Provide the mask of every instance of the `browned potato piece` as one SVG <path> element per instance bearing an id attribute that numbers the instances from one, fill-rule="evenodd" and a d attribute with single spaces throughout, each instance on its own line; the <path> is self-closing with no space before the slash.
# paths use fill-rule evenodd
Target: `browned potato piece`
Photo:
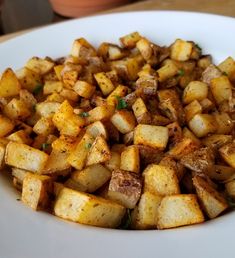
<path id="1" fill-rule="evenodd" d="M 93 137 L 95 138 L 100 135 L 101 135 L 106 139 L 108 139 L 108 133 L 106 128 L 104 124 L 100 121 L 97 121 L 93 123 L 86 127 L 86 131 Z"/>
<path id="2" fill-rule="evenodd" d="M 112 171 L 112 170 L 119 169 L 120 169 L 121 158 L 120 153 L 119 153 L 115 151 L 111 151 L 111 158 L 107 161 L 104 163 L 107 168 Z"/>
<path id="3" fill-rule="evenodd" d="M 91 97 L 95 91 L 95 87 L 94 86 L 90 84 L 85 81 L 78 80 L 75 84 L 73 88 L 76 93 L 80 96 L 88 99 L 91 98 Z"/>
<path id="4" fill-rule="evenodd" d="M 20 83 L 14 72 L 13 73 L 12 69 L 8 68 L 3 73 L 0 79 L 0 97 L 12 97 L 18 95 L 20 91 L 21 87 Z"/>
<path id="5" fill-rule="evenodd" d="M 222 165 L 214 165 L 214 169 L 212 169 L 206 172 L 207 175 L 212 179 L 222 182 L 226 181 L 233 177 L 235 174 L 235 169 L 231 167 Z"/>
<path id="6" fill-rule="evenodd" d="M 76 58 L 82 57 L 95 56 L 96 54 L 96 52 L 94 48 L 87 40 L 83 38 L 79 38 L 79 39 L 74 40 L 71 51 L 71 55 L 74 57 L 78 57 Z"/>
<path id="7" fill-rule="evenodd" d="M 223 74 L 222 73 L 215 65 L 212 64 L 210 65 L 203 71 L 202 76 L 202 81 L 208 84 L 209 86 L 210 84 L 212 79 L 214 79 L 219 77 Z"/>
<path id="8" fill-rule="evenodd" d="M 6 164 L 15 167 L 31 171 L 37 173 L 41 173 L 48 159 L 48 155 L 45 153 L 41 151 L 24 144 L 13 142 L 9 142 L 6 148 L 5 160 Z"/>
<path id="9" fill-rule="evenodd" d="M 40 135 L 40 134 L 43 135 L 48 136 L 48 135 L 53 133 L 55 128 L 54 126 L 51 118 L 41 117 L 43 118 L 40 118 L 34 126 L 33 129 L 34 132 Z"/>
<path id="10" fill-rule="evenodd" d="M 77 138 L 72 137 L 63 135 L 60 135 L 60 137 L 56 139 L 56 140 L 52 142 L 52 148 L 55 150 L 63 152 L 70 153 L 72 151 L 76 144 Z"/>
<path id="11" fill-rule="evenodd" d="M 22 186 L 24 178 L 28 175 L 26 174 L 31 174 L 29 173 L 33 174 L 32 173 L 26 170 L 13 167 L 12 168 L 12 176 L 18 180 L 18 181 L 21 185 Z"/>
<path id="12" fill-rule="evenodd" d="M 157 223 L 158 229 L 162 229 L 171 228 L 199 223 L 201 223 L 205 220 L 202 212 L 200 209 L 199 204 L 198 204 L 196 195 L 192 194 L 180 194 L 182 195 L 177 195 L 165 196 L 162 200 L 160 205 L 158 209 L 158 219 Z"/>
<path id="13" fill-rule="evenodd" d="M 222 112 L 223 113 L 216 113 L 215 112 L 214 117 L 216 121 L 217 125 L 216 133 L 219 134 L 230 134 L 233 128 L 233 122 L 230 116 L 226 113 Z"/>
<path id="14" fill-rule="evenodd" d="M 164 82 L 178 74 L 178 72 L 179 70 L 174 61 L 168 59 L 167 61 L 169 61 L 157 70 L 157 71 L 159 82 Z"/>
<path id="15" fill-rule="evenodd" d="M 228 205 L 226 201 L 222 195 L 218 192 L 205 180 L 201 177 L 196 175 L 193 179 L 193 183 L 196 189 L 197 194 L 200 201 L 202 205 L 204 210 L 210 219 L 217 217 L 218 215 L 228 208 Z"/>
<path id="16" fill-rule="evenodd" d="M 234 180 L 228 182 L 225 184 L 226 192 L 227 194 L 235 200 L 235 179 L 232 179 Z"/>
<path id="17" fill-rule="evenodd" d="M 128 91 L 128 87 L 122 85 L 118 85 L 109 95 L 106 100 L 107 100 L 107 104 L 110 105 L 116 106 L 118 103 L 119 96 L 121 98 L 125 96 L 126 95 Z"/>
<path id="18" fill-rule="evenodd" d="M 138 40 L 139 41 L 141 39 L 141 35 L 137 32 L 132 32 L 134 33 L 131 33 L 120 38 L 120 40 L 124 47 L 129 48 L 130 48 L 130 49 L 135 47 Z"/>
<path id="19" fill-rule="evenodd" d="M 60 192 L 55 203 L 54 210 L 56 216 L 76 222 L 83 224 L 91 225 L 100 227 L 115 228 L 120 224 L 123 217 L 125 213 L 125 208 L 117 203 L 93 195 L 87 194 L 70 189 L 64 187 Z"/>
<path id="20" fill-rule="evenodd" d="M 15 125 L 14 124 L 11 120 L 6 117 L 5 117 L 2 115 L 0 115 L 0 137 L 3 137 L 10 133 L 14 128 Z"/>
<path id="21" fill-rule="evenodd" d="M 172 59 L 179 61 L 185 61 L 189 60 L 193 49 L 193 44 L 192 42 L 188 42 L 181 39 L 177 39 L 173 44 L 171 47 L 171 53 L 170 55 Z"/>
<path id="22" fill-rule="evenodd" d="M 134 134 L 134 144 L 146 145 L 147 146 L 160 149 L 162 150 L 165 149 L 165 148 L 167 144 L 169 135 L 168 134 L 168 130 L 166 127 L 158 126 L 147 125 L 139 124 L 139 125 L 135 127 Z"/>
<path id="23" fill-rule="evenodd" d="M 32 58 L 28 60 L 25 66 L 27 68 L 38 74 L 43 75 L 47 73 L 53 69 L 54 64 L 53 62 L 46 59 L 42 59 L 38 57 L 32 57 Z"/>
<path id="24" fill-rule="evenodd" d="M 106 96 L 110 94 L 115 88 L 115 87 L 112 82 L 106 75 L 104 72 L 102 72 L 94 74 L 94 76 L 103 94 L 104 95 Z"/>
<path id="25" fill-rule="evenodd" d="M 187 122 L 188 122 L 197 114 L 203 113 L 202 112 L 202 107 L 200 103 L 196 100 L 193 101 L 186 106 L 184 107 L 185 117 Z"/>
<path id="26" fill-rule="evenodd" d="M 24 120 L 31 115 L 31 112 L 28 107 L 23 101 L 19 99 L 13 98 L 4 108 L 4 114 L 9 118 L 13 120 Z"/>
<path id="27" fill-rule="evenodd" d="M 151 121 L 151 116 L 147 109 L 147 108 L 142 98 L 138 98 L 132 106 L 133 111 L 137 121 L 140 124 L 149 124 Z"/>
<path id="28" fill-rule="evenodd" d="M 232 142 L 232 136 L 230 135 L 223 135 L 217 134 L 213 134 L 211 135 L 210 135 L 202 139 L 202 143 L 206 146 L 211 147 L 217 149 L 228 143 Z"/>
<path id="29" fill-rule="evenodd" d="M 184 126 L 183 131 L 182 133 L 184 138 L 189 138 L 199 144 L 198 145 L 202 144 L 201 143 L 201 141 L 189 130 L 186 126 L 185 128 Z"/>
<path id="30" fill-rule="evenodd" d="M 234 82 L 235 76 L 235 64 L 234 59 L 230 56 L 228 57 L 218 65 L 218 67 L 223 73 L 227 74 L 229 79 L 233 82 Z"/>
<path id="31" fill-rule="evenodd" d="M 21 130 L 17 131 L 13 133 L 6 137 L 10 141 L 18 142 L 19 143 L 23 143 L 29 145 L 32 143 L 32 139 L 30 138 L 28 133 L 24 130 Z"/>
<path id="32" fill-rule="evenodd" d="M 42 102 L 37 104 L 36 107 L 36 114 L 37 114 L 43 117 L 51 117 L 57 112 L 58 112 L 59 109 L 61 104 L 57 102 L 53 102 L 49 101 L 51 102 Z"/>
<path id="33" fill-rule="evenodd" d="M 50 198 L 49 194 L 53 192 L 53 183 L 51 178 L 47 176 L 42 175 L 30 174 L 31 173 L 27 174 L 23 181 L 22 196 L 22 202 L 29 206 L 33 209 L 35 210 L 48 208 L 50 205 Z"/>
<path id="34" fill-rule="evenodd" d="M 4 161 L 5 155 L 5 148 L 6 150 L 5 144 L 4 146 L 1 142 L 0 145 L 0 169 L 4 169 L 3 168 L 5 164 L 5 159 Z"/>
<path id="35" fill-rule="evenodd" d="M 133 209 L 138 201 L 140 197 L 142 188 L 142 182 L 140 177 L 138 174 L 129 172 L 128 171 L 118 170 L 114 170 L 112 173 L 108 191 L 108 198 L 122 205 L 127 208 Z"/>
<path id="36" fill-rule="evenodd" d="M 124 110 L 118 110 L 120 111 L 116 111 L 114 115 L 110 119 L 113 124 L 118 130 L 119 131 L 124 134 L 129 132 L 133 130 L 135 126 L 135 118 L 131 111 Z"/>
<path id="37" fill-rule="evenodd" d="M 195 100 L 199 100 L 199 101 L 204 99 L 207 98 L 208 92 L 208 86 L 206 83 L 199 81 L 191 81 L 186 87 L 184 90 L 183 95 L 183 101 L 185 104 L 189 104 L 191 102 Z"/>
<path id="38" fill-rule="evenodd" d="M 90 123 L 97 121 L 107 121 L 113 115 L 114 111 L 114 107 L 110 105 L 101 105 L 103 106 L 98 106 L 94 108 L 88 112 L 87 122 Z"/>
<path id="39" fill-rule="evenodd" d="M 235 143 L 233 142 L 231 143 L 229 143 L 223 146 L 219 149 L 219 152 L 222 157 L 231 167 L 235 168 Z"/>
<path id="40" fill-rule="evenodd" d="M 144 179 L 144 191 L 149 191 L 155 194 L 162 195 L 167 195 L 178 194 L 180 193 L 180 189 L 178 179 L 175 171 L 169 167 L 161 165 L 151 164 L 153 165 L 150 165 L 145 169 L 143 173 Z"/>
<path id="41" fill-rule="evenodd" d="M 121 158 L 120 169 L 132 172 L 139 173 L 140 167 L 140 163 L 139 150 L 137 146 L 133 145 L 126 147 L 124 151 L 121 154 Z"/>

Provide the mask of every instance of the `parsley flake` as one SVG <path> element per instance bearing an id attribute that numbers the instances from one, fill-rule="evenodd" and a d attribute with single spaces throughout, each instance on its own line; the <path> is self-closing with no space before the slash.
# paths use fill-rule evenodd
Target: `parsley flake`
<path id="1" fill-rule="evenodd" d="M 230 208 L 235 209 L 235 202 L 231 197 L 227 197 L 227 201 Z"/>
<path id="2" fill-rule="evenodd" d="M 222 75 L 227 76 L 229 75 L 224 71 L 223 70 Z"/>
<path id="3" fill-rule="evenodd" d="M 92 145 L 91 143 L 87 143 L 85 146 L 86 149 L 90 149 Z"/>
<path id="4" fill-rule="evenodd" d="M 195 47 L 200 51 L 203 49 L 197 44 L 195 44 Z"/>
<path id="5" fill-rule="evenodd" d="M 37 84 L 33 90 L 33 94 L 37 94 L 36 95 L 40 93 L 43 89 L 43 85 L 42 84 L 38 84 L 38 86 Z"/>
<path id="6" fill-rule="evenodd" d="M 115 96 L 118 102 L 116 108 L 119 110 L 127 108 L 128 105 L 127 104 L 125 100 L 119 96 Z"/>
<path id="7" fill-rule="evenodd" d="M 123 229 L 129 229 L 132 221 L 131 217 L 131 213 L 130 209 L 127 209 L 127 212 L 125 217 L 126 217 L 125 221 L 124 221 L 123 226 L 122 224 L 120 228 Z"/>
<path id="8" fill-rule="evenodd" d="M 185 72 L 183 69 L 179 69 L 181 70 L 178 70 L 178 75 L 180 76 L 184 76 Z"/>
<path id="9" fill-rule="evenodd" d="M 81 117 L 88 117 L 89 115 L 89 113 L 87 112 L 83 112 L 78 115 Z"/>
<path id="10" fill-rule="evenodd" d="M 50 145 L 51 144 L 45 143 L 43 143 L 41 147 L 41 148 L 43 151 L 47 150 Z"/>
<path id="11" fill-rule="evenodd" d="M 16 199 L 17 201 L 21 201 L 21 199 L 19 198 Z"/>

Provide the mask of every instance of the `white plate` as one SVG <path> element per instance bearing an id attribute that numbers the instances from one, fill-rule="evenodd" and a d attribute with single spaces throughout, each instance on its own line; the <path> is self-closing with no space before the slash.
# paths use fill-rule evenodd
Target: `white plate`
<path id="1" fill-rule="evenodd" d="M 179 258 L 200 258 L 204 257 L 209 258 L 234 257 L 235 221 L 235 212 L 231 213 L 204 224 L 170 230 L 160 231 L 155 230 L 149 231 L 123 231 L 97 228 L 79 225 L 61 220 L 49 214 L 33 211 L 16 200 L 18 196 L 10 181 L 5 175 L 1 173 L 0 178 L 0 258 L 73 258 L 77 257 L 84 258 L 96 257 L 105 258 L 118 258 L 122 257 L 133 258 L 153 257 L 166 258 L 174 257 Z M 74 39 L 83 36 L 96 45 L 103 41 L 116 41 L 120 36 L 134 31 L 138 31 L 155 42 L 161 44 L 168 44 L 179 38 L 196 41 L 203 49 L 205 53 L 211 53 L 217 62 L 230 55 L 235 57 L 235 19 L 221 16 L 182 12 L 146 12 L 124 13 L 86 18 L 67 22 L 41 29 L 11 40 L 0 45 L 0 72 L 9 66 L 15 69 L 21 67 L 27 59 L 35 55 L 42 56 L 60 57 L 68 53 Z"/>

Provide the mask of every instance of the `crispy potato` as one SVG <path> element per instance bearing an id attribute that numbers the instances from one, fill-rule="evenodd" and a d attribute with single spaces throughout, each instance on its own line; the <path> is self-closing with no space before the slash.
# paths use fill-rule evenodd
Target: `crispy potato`
<path id="1" fill-rule="evenodd" d="M 92 85 L 84 81 L 82 81 L 78 80 L 75 84 L 73 88 L 76 93 L 80 96 L 88 99 L 91 98 L 91 97 L 95 91 L 95 87 Z"/>
<path id="2" fill-rule="evenodd" d="M 196 195 L 192 194 L 180 194 L 182 195 L 177 195 L 165 196 L 162 200 L 160 205 L 158 209 L 158 218 L 157 225 L 158 229 L 172 228 L 182 226 L 195 224 L 204 222 L 205 219 L 197 201 L 197 199 Z"/>
<path id="3" fill-rule="evenodd" d="M 208 92 L 208 86 L 206 83 L 199 81 L 191 81 L 186 87 L 184 90 L 183 95 L 183 101 L 185 104 L 189 104 L 191 102 L 195 100 L 199 100 L 199 101 L 204 99 L 207 98 Z"/>
<path id="4" fill-rule="evenodd" d="M 140 124 L 150 124 L 151 122 L 151 116 L 147 109 L 147 108 L 142 98 L 138 98 L 132 106 L 132 109 L 136 118 L 137 122 Z"/>
<path id="5" fill-rule="evenodd" d="M 34 126 L 33 129 L 34 132 L 39 135 L 41 134 L 42 135 L 48 136 L 48 135 L 53 133 L 55 128 L 53 124 L 52 119 L 47 117 L 41 117 Z"/>
<path id="6" fill-rule="evenodd" d="M 203 71 L 202 76 L 202 81 L 208 84 L 209 85 L 211 84 L 211 80 L 219 77 L 223 74 L 222 73 L 215 65 L 211 64 Z"/>
<path id="7" fill-rule="evenodd" d="M 184 107 L 185 117 L 187 122 L 188 122 L 197 114 L 201 114 L 203 109 L 202 108 L 201 104 L 197 101 L 199 100 L 195 100 L 193 101 L 186 106 Z"/>
<path id="8" fill-rule="evenodd" d="M 11 120 L 6 117 L 5 117 L 2 115 L 0 115 L 0 137 L 3 137 L 10 133 L 14 128 L 15 125 L 14 124 Z"/>
<path id="9" fill-rule="evenodd" d="M 83 38 L 79 38 L 79 39 L 74 40 L 71 51 L 71 55 L 76 58 L 82 57 L 95 56 L 96 54 L 96 52 L 94 48 L 87 40 Z"/>
<path id="10" fill-rule="evenodd" d="M 18 180 L 18 181 L 21 185 L 22 186 L 24 178 L 28 175 L 26 174 L 32 174 L 31 172 L 26 170 L 13 167 L 12 168 L 12 176 Z"/>
<path id="11" fill-rule="evenodd" d="M 218 67 L 223 73 L 227 74 L 228 78 L 233 82 L 235 78 L 235 64 L 234 59 L 230 56 L 227 58 L 218 65 Z"/>
<path id="12" fill-rule="evenodd" d="M 24 120 L 31 115 L 31 111 L 30 111 L 25 103 L 21 100 L 14 98 L 4 107 L 4 114 L 9 118 L 13 120 Z"/>
<path id="13" fill-rule="evenodd" d="M 72 190 L 67 188 L 63 188 L 60 192 L 55 203 L 54 210 L 56 216 L 76 222 L 83 224 L 86 224 L 101 227 L 115 228 L 120 224 L 123 217 L 125 213 L 125 208 L 117 203 L 92 195 Z"/>
<path id="14" fill-rule="evenodd" d="M 107 168 L 112 171 L 112 170 L 119 169 L 120 169 L 121 160 L 121 156 L 120 153 L 119 153 L 115 151 L 111 151 L 111 158 L 104 163 Z"/>
<path id="15" fill-rule="evenodd" d="M 124 134 L 129 132 L 133 130 L 135 126 L 135 118 L 131 112 L 126 110 L 118 110 L 120 111 L 116 111 L 112 117 L 110 119 L 113 124 L 118 130 L 119 131 Z"/>
<path id="16" fill-rule="evenodd" d="M 36 114 L 40 115 L 38 116 L 47 117 L 51 117 L 58 111 L 60 107 L 60 103 L 56 102 L 41 102 L 36 105 Z"/>
<path id="17" fill-rule="evenodd" d="M 173 44 L 171 47 L 171 53 L 170 55 L 172 59 L 179 61 L 186 61 L 190 59 L 192 52 L 193 48 L 193 44 L 190 42 L 185 41 L 180 39 L 177 39 Z"/>
<path id="18" fill-rule="evenodd" d="M 233 178 L 233 180 L 226 183 L 225 185 L 226 193 L 231 197 L 234 199 L 235 199 L 235 181 Z"/>
<path id="19" fill-rule="evenodd" d="M 104 72 L 100 72 L 102 73 L 98 73 L 94 75 L 95 78 L 102 92 L 105 96 L 109 95 L 114 89 L 115 87 L 112 82 L 106 75 Z"/>
<path id="20" fill-rule="evenodd" d="M 52 142 L 52 146 L 53 150 L 56 150 L 62 152 L 70 153 L 72 151 L 76 144 L 76 142 L 78 139 L 76 138 L 64 135 L 62 135 L 54 141 Z"/>
<path id="21" fill-rule="evenodd" d="M 105 138 L 103 139 L 108 139 L 108 133 L 106 128 L 104 124 L 100 121 L 97 121 L 93 123 L 88 126 L 87 126 L 86 130 L 91 136 L 95 138 L 100 135 L 101 135 Z"/>
<path id="22" fill-rule="evenodd" d="M 128 90 L 128 87 L 122 85 L 118 85 L 109 95 L 106 100 L 107 100 L 107 104 L 110 105 L 116 106 L 118 103 L 118 98 L 122 98 L 123 97 L 127 94 Z"/>
<path id="23" fill-rule="evenodd" d="M 53 93 L 55 92 L 60 93 L 62 90 L 63 86 L 62 82 L 58 81 L 45 81 L 45 83 L 43 87 L 43 93 L 44 95 L 48 95 Z"/>
<path id="24" fill-rule="evenodd" d="M 3 73 L 0 79 L 0 97 L 10 97 L 18 95 L 20 91 L 21 87 L 20 83 L 14 72 L 13 73 L 12 69 L 8 68 Z"/>
<path id="25" fill-rule="evenodd" d="M 235 143 L 233 142 L 231 143 L 229 143 L 223 146 L 219 149 L 219 152 L 222 157 L 231 167 L 235 168 Z"/>
<path id="26" fill-rule="evenodd" d="M 96 121 L 107 121 L 114 113 L 114 107 L 111 105 L 101 105 L 103 106 L 98 106 L 94 108 L 88 112 L 87 123 L 92 123 Z"/>
<path id="27" fill-rule="evenodd" d="M 221 112 L 223 113 L 215 113 L 214 116 L 217 125 L 216 134 L 230 134 L 233 128 L 233 122 L 231 118 L 228 113 Z"/>
<path id="28" fill-rule="evenodd" d="M 50 177 L 42 175 L 30 174 L 28 173 L 24 179 L 23 181 L 22 196 L 22 202 L 29 206 L 33 209 L 35 210 L 48 208 L 50 205 L 50 198 L 49 194 L 53 192 L 53 185 L 52 180 Z"/>
<path id="29" fill-rule="evenodd" d="M 37 173 L 41 173 L 48 159 L 48 155 L 45 153 L 41 151 L 24 144 L 20 143 L 13 142 L 9 142 L 6 148 L 5 161 L 6 164 L 14 167 L 23 169 L 31 171 Z"/>
<path id="30" fill-rule="evenodd" d="M 137 32 L 133 32 L 133 33 L 128 34 L 120 38 L 120 40 L 124 47 L 129 48 L 131 49 L 135 47 L 137 42 L 141 39 L 141 35 Z"/>
<path id="31" fill-rule="evenodd" d="M 210 219 L 217 217 L 220 213 L 221 213 L 228 208 L 228 205 L 226 201 L 222 195 L 218 192 L 200 176 L 195 176 L 193 179 L 193 183 L 196 189 L 197 194 L 200 201 L 204 210 Z"/>
<path id="32" fill-rule="evenodd" d="M 19 143 L 23 143 L 29 145 L 32 143 L 32 139 L 30 138 L 28 133 L 24 130 L 21 130 L 17 131 L 13 133 L 6 137 L 10 141 L 18 142 Z"/>
<path id="33" fill-rule="evenodd" d="M 166 195 L 179 194 L 180 192 L 179 182 L 176 174 L 175 170 L 171 169 L 171 167 L 167 166 L 152 164 L 145 169 L 143 173 L 144 179 L 144 191 L 149 191 L 155 194 L 162 195 L 162 196 Z"/>
<path id="34" fill-rule="evenodd" d="M 206 146 L 211 147 L 215 149 L 217 149 L 228 143 L 232 142 L 232 137 L 231 135 L 227 135 L 213 134 L 214 135 L 210 135 L 202 139 L 202 143 Z"/>
<path id="35" fill-rule="evenodd" d="M 32 57 L 32 58 L 28 60 L 25 66 L 27 68 L 38 74 L 43 75 L 47 73 L 52 70 L 54 66 L 54 62 L 50 61 L 47 59 L 42 59 L 38 57 Z"/>
<path id="36" fill-rule="evenodd" d="M 108 198 L 122 205 L 127 208 L 133 209 L 138 201 L 140 197 L 142 188 L 142 182 L 140 177 L 138 174 L 126 171 L 120 170 L 114 170 L 112 173 L 111 179 L 109 185 L 108 194 Z"/>
<path id="37" fill-rule="evenodd" d="M 126 148 L 121 154 L 121 156 L 120 169 L 132 172 L 139 173 L 140 167 L 140 163 L 139 150 L 137 146 L 133 145 L 131 146 L 126 147 Z"/>
<path id="38" fill-rule="evenodd" d="M 183 138 L 189 138 L 199 144 L 198 145 L 202 144 L 201 143 L 201 142 L 190 130 L 186 127 L 184 127 L 182 133 L 183 134 Z"/>
<path id="39" fill-rule="evenodd" d="M 173 77 L 178 74 L 178 70 L 179 70 L 175 63 L 171 60 L 170 60 L 167 62 L 168 63 L 164 65 L 157 70 L 158 78 L 159 82 L 163 82 Z"/>

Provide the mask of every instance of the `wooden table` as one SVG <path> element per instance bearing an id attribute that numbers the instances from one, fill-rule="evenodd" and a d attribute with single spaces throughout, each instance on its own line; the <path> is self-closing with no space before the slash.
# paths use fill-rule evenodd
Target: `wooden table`
<path id="1" fill-rule="evenodd" d="M 121 12 L 128 11 L 151 10 L 177 10 L 194 11 L 211 13 L 235 17 L 235 0 L 213 0 L 211 1 L 201 0 L 149 0 L 148 1 L 144 1 L 128 5 L 107 11 L 105 13 Z M 30 29 L 10 34 L 0 37 L 0 42 L 2 42 L 27 32 L 31 31 L 33 29 Z"/>

